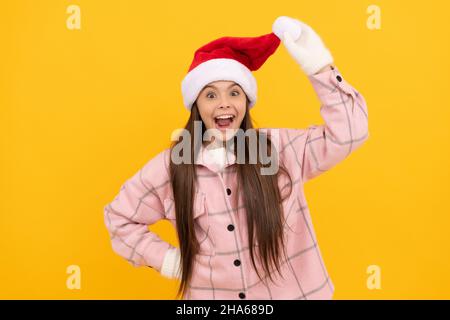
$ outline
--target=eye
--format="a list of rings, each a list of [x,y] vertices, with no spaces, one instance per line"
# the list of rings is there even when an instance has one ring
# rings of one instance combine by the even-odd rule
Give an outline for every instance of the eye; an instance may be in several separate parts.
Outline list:
[[[215,95],[215,93],[211,91],[209,91],[206,95],[207,98],[210,98],[210,95],[213,94]],[[234,96],[240,95],[240,92],[237,90],[233,90],[232,93],[238,93]]]

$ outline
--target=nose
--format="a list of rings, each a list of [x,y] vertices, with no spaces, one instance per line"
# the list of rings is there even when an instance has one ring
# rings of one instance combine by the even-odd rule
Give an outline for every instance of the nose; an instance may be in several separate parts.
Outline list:
[[[231,107],[231,106],[227,99],[223,99],[220,104],[219,108],[222,109],[232,108]]]

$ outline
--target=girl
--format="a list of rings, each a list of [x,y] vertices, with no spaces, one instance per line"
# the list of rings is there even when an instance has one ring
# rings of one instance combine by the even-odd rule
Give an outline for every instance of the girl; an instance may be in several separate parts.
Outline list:
[[[324,264],[303,190],[304,183],[330,169],[362,145],[368,137],[368,115],[365,98],[345,80],[333,63],[332,55],[311,27],[296,19],[283,16],[276,19],[269,34],[253,38],[224,37],[215,40],[197,50],[188,72],[182,82],[183,103],[191,113],[182,135],[168,148],[158,154],[124,184],[116,198],[104,207],[105,223],[110,234],[113,250],[135,266],[147,266],[155,269],[166,277],[180,280],[178,295],[185,299],[331,299],[335,288]],[[254,129],[248,112],[256,103],[256,81],[251,71],[256,70],[275,52],[281,41],[309,79],[321,103],[320,111],[325,123],[303,129],[269,128]],[[167,219],[176,227],[180,248],[169,245],[147,227],[161,219]],[[205,134],[213,131],[213,137],[205,138]],[[262,154],[263,148],[269,154],[269,158]]]

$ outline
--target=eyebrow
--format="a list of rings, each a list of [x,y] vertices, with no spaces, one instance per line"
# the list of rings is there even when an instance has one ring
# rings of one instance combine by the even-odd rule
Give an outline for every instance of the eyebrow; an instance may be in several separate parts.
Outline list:
[[[208,85],[203,88],[205,89],[209,87],[216,89],[217,89],[217,87],[213,85]],[[229,86],[228,86],[227,90],[228,89],[239,84],[235,83],[234,83]]]

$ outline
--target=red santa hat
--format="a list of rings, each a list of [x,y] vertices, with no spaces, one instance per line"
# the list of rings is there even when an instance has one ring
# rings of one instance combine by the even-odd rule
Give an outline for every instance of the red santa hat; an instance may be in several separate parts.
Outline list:
[[[208,83],[221,80],[233,81],[240,85],[246,94],[249,100],[249,108],[253,107],[256,102],[257,96],[257,87],[256,80],[251,71],[258,70],[264,63],[276,50],[280,43],[280,39],[273,32],[257,37],[222,37],[210,42],[196,50],[193,60],[185,77],[183,78],[181,86],[184,105],[189,111],[196,100],[200,92]]]

